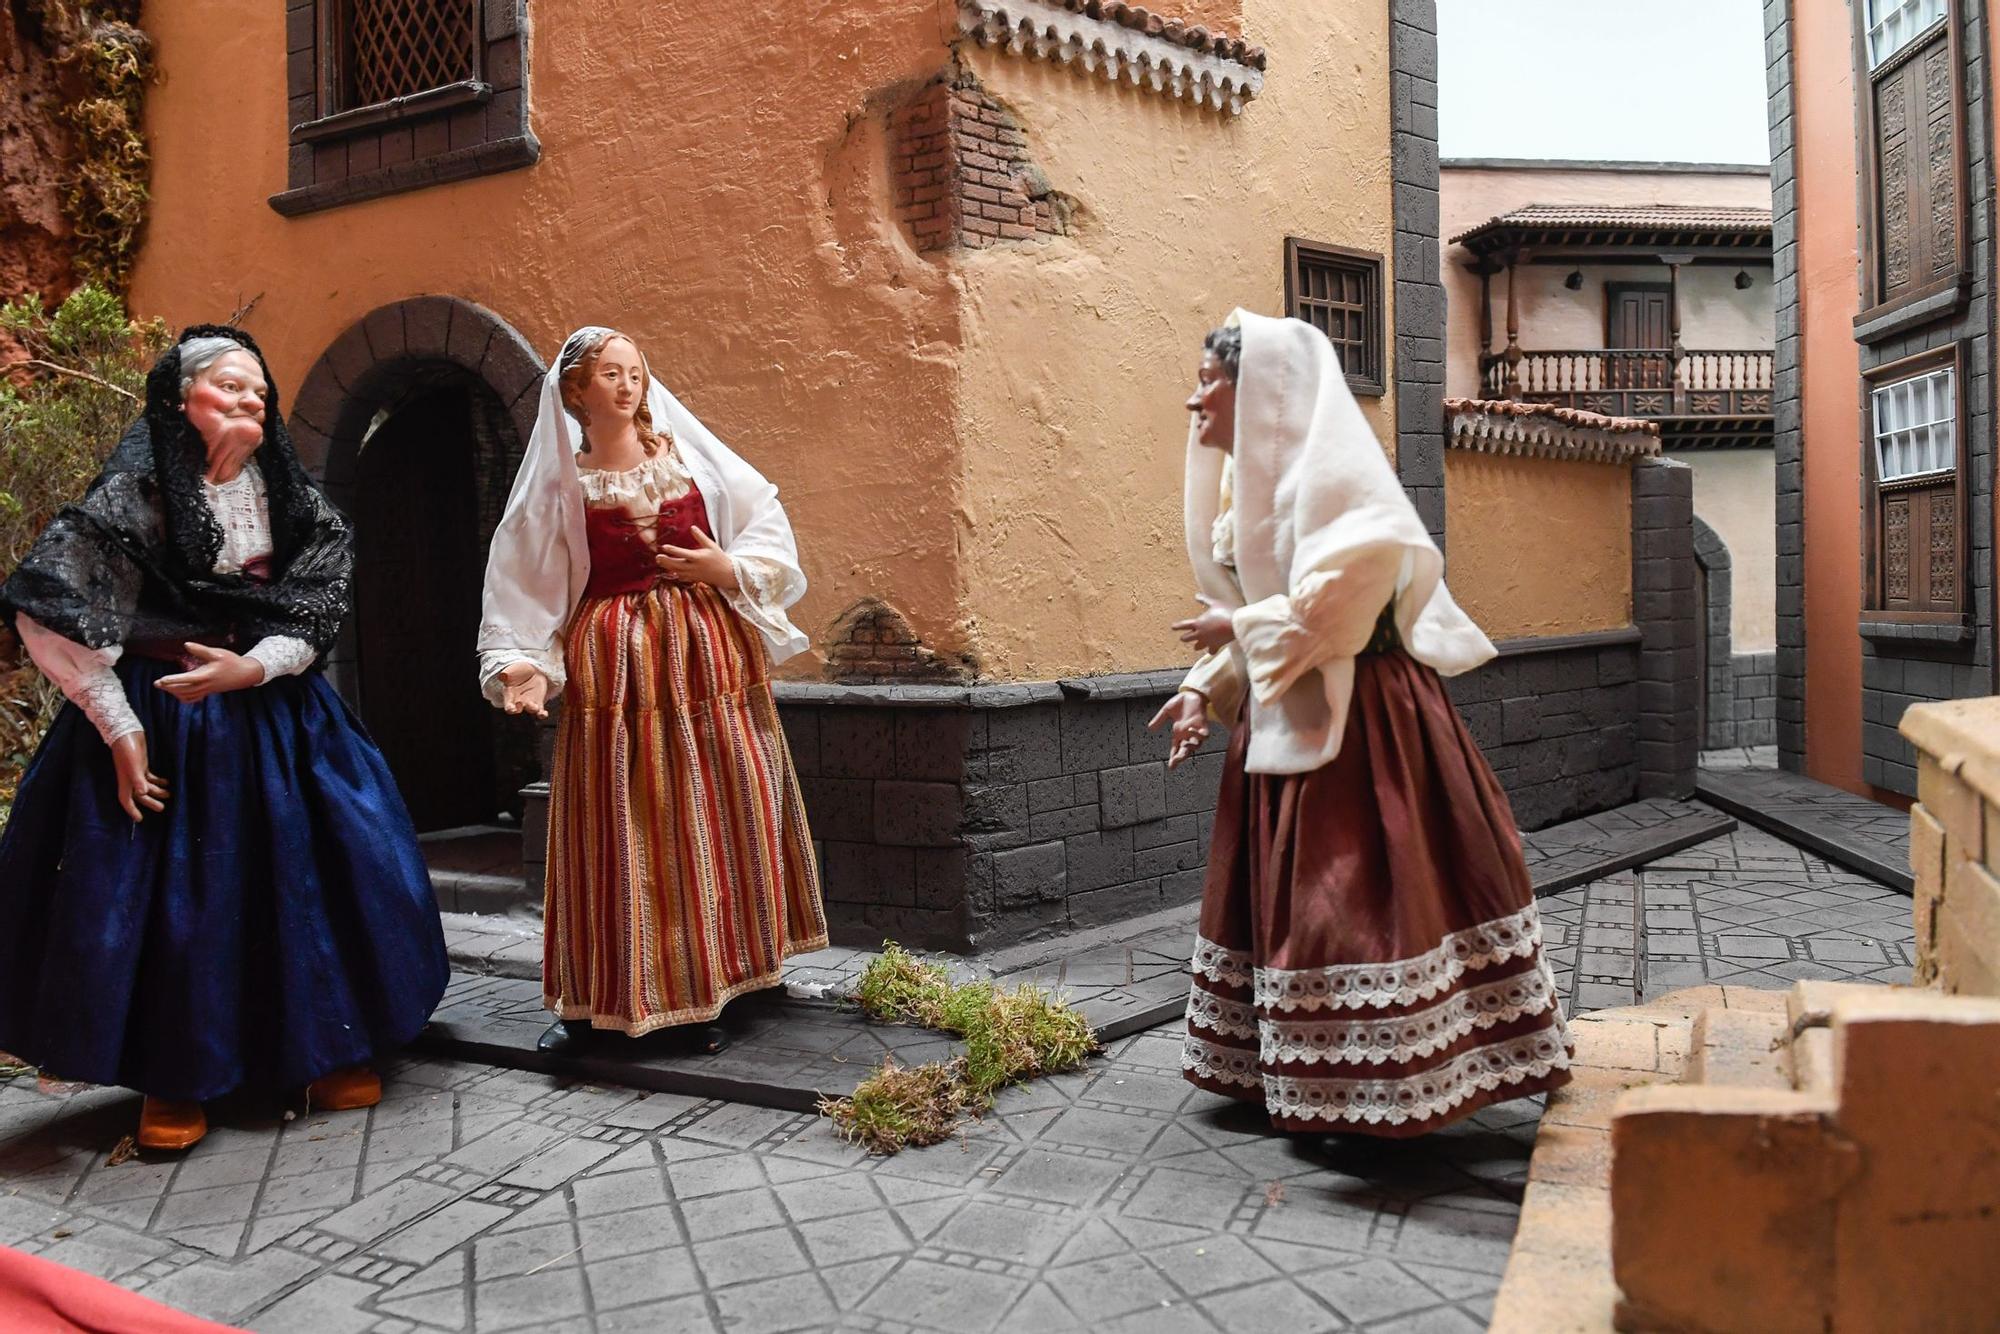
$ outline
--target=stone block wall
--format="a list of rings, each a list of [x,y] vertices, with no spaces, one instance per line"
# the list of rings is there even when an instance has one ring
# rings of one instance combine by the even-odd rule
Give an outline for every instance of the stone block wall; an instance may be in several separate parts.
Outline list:
[[[1918,803],[1911,810],[1911,847],[1918,983],[1957,993],[2000,998],[2000,697],[1913,706],[1903,718],[1900,733],[1917,755]]]
[[[1178,672],[1008,686],[968,687],[905,685],[862,687],[782,684],[776,688],[822,865],[830,929],[838,942],[870,946],[889,936],[912,946],[961,950],[992,947],[1128,918],[1199,898],[1225,739],[1219,732],[1191,762],[1169,773],[1165,733],[1147,732],[1146,724],[1179,683]]]
[[[1528,831],[1628,802],[1636,795],[1639,636],[1635,630],[1557,639],[1527,640],[1501,645],[1501,656],[1485,666],[1446,684],[1469,729],[1509,795],[1517,823]]]

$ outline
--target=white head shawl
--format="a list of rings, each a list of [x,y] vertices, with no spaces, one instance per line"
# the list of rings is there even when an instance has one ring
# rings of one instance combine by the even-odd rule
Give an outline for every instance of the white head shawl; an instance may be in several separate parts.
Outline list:
[[[1359,556],[1399,547],[1404,555],[1395,595],[1395,621],[1407,653],[1447,676],[1468,671],[1495,656],[1490,641],[1452,599],[1442,580],[1443,560],[1355,401],[1331,344],[1319,330],[1297,319],[1274,319],[1238,309],[1228,321],[1243,331],[1233,458],[1199,444],[1191,427],[1187,451],[1185,513],[1187,547],[1201,593],[1227,610],[1279,595],[1294,596],[1308,575],[1333,572]],[[1354,659],[1344,656],[1323,661],[1272,701],[1252,700],[1250,772],[1302,772],[1326,763],[1338,752],[1352,691]],[[1226,461],[1232,461],[1236,564],[1234,577],[1216,558],[1214,534]]]
[[[590,566],[576,448],[583,432],[562,404],[560,377],[594,338],[613,331],[589,325],[571,334],[544,379],[535,426],[491,547],[486,574],[479,645],[482,689],[497,700],[497,673],[511,662],[529,660],[559,689],[564,680],[561,636],[588,583]],[[760,633],[775,664],[809,648],[809,641],[783,614],[807,588],[791,528],[774,485],[725,445],[652,376],[648,366],[648,403],[655,426],[670,431],[706,506],[713,539],[737,562],[740,577],[747,557],[763,577],[756,597],[746,588],[727,595],[733,607]]]

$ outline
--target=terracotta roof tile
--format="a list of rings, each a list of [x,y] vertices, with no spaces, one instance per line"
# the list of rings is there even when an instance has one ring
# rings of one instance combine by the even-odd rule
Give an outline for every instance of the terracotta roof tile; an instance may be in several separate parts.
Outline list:
[[[1495,232],[1510,230],[1575,230],[1707,232],[1769,237],[1772,213],[1768,208],[1662,204],[1620,206],[1594,205],[1533,204],[1494,217],[1451,238],[1454,245]]]
[[[1250,45],[1240,37],[1212,31],[1203,25],[1157,13],[1144,6],[1128,4],[1120,0],[1054,0],[1065,9],[1095,19],[1100,19],[1222,58],[1235,60],[1259,70],[1267,68],[1267,54],[1263,48]]]
[[[1658,423],[1633,418],[1613,417],[1554,405],[1456,398],[1445,398],[1446,445],[1481,453],[1628,465],[1659,454],[1661,447]]]

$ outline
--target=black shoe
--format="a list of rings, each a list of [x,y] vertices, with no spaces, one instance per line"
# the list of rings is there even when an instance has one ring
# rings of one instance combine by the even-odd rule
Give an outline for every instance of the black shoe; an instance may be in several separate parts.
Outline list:
[[[552,1024],[538,1040],[537,1049],[539,1053],[563,1056],[572,1056],[580,1054],[592,1034],[592,1029],[588,1021],[568,1021],[559,1019]]]
[[[730,1043],[730,1037],[727,1028],[719,1022],[689,1025],[686,1039],[688,1048],[693,1054],[714,1055],[724,1052]]]

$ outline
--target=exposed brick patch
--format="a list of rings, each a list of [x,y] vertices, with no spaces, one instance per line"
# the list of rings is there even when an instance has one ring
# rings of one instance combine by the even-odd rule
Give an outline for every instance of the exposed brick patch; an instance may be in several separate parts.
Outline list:
[[[1055,188],[1029,157],[1027,136],[1017,119],[965,71],[953,71],[939,76],[892,114],[891,151],[897,216],[920,251],[988,247],[1011,241],[1043,241],[1069,232],[1075,204]]]
[[[969,666],[941,655],[923,645],[902,614],[876,598],[865,598],[845,613],[835,627],[828,653],[827,678],[845,683],[891,682],[896,683],[959,683],[971,677]]]

